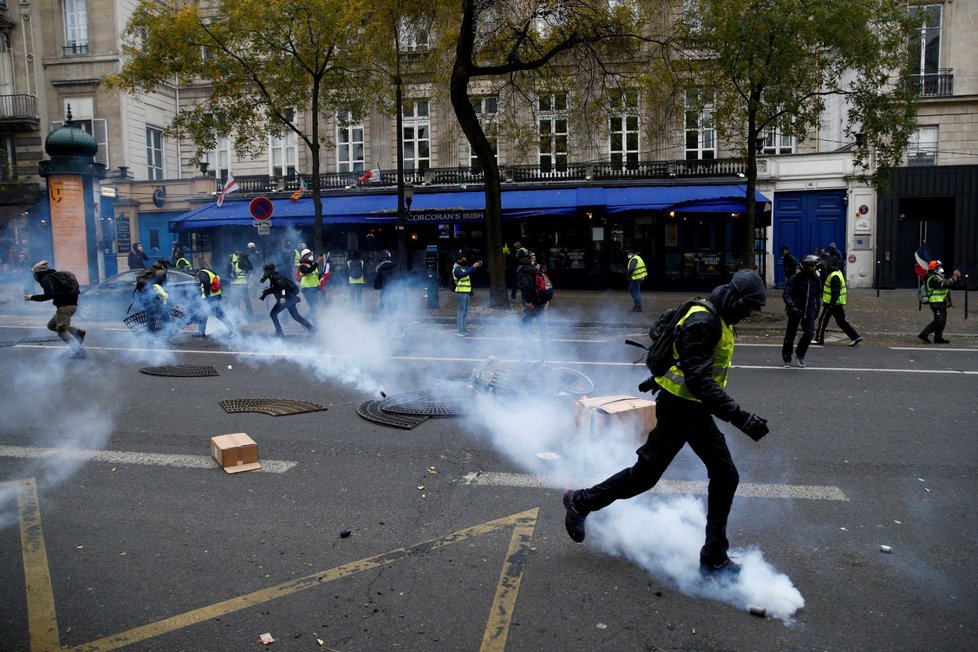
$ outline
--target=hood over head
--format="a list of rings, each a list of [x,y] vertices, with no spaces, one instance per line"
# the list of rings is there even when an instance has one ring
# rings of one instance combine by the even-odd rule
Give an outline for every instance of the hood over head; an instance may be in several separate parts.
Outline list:
[[[765,305],[766,301],[766,289],[763,280],[756,271],[744,269],[735,273],[729,283],[718,286],[710,294],[708,299],[717,309],[720,315],[729,326],[737,323]]]

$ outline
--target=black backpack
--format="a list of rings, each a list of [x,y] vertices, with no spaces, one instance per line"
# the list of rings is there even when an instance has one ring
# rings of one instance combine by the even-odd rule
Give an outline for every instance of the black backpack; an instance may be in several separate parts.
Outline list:
[[[665,310],[652,325],[649,332],[650,343],[647,347],[631,340],[626,340],[627,344],[646,349],[645,364],[655,377],[664,376],[676,361],[673,354],[673,345],[675,341],[675,333],[678,322],[684,317],[691,308],[698,305],[705,307],[712,315],[717,316],[716,309],[708,300],[695,299],[686,301],[677,307]]]
[[[250,258],[247,254],[239,254],[238,264],[242,271],[253,271],[253,265]]]
[[[79,295],[80,287],[76,277],[71,271],[55,271],[49,274],[52,285],[53,293],[58,296],[75,295]]]

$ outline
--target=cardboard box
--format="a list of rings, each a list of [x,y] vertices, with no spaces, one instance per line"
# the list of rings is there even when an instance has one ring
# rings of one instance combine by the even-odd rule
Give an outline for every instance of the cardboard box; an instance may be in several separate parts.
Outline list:
[[[211,437],[211,455],[227,473],[235,473],[259,469],[257,444],[245,433],[235,433]]]
[[[655,402],[647,399],[623,395],[618,396],[588,397],[577,400],[575,417],[578,434],[598,436],[613,429],[633,436],[635,440],[644,443],[649,433],[656,425]]]

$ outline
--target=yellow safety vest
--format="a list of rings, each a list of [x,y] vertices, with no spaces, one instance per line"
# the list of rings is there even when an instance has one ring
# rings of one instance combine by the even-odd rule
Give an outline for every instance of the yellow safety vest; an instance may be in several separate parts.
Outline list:
[[[213,281],[216,277],[219,278],[216,274],[211,271],[207,269],[200,270],[204,272],[208,275],[207,287],[212,287]],[[220,289],[216,291],[211,291],[209,295],[205,294],[203,283],[201,286],[201,295],[204,299],[208,296],[220,296],[222,293]]]
[[[318,271],[318,266],[317,268],[314,263],[310,265],[314,268],[310,273],[301,275],[300,284],[300,288],[318,288],[320,279]]]
[[[831,304],[831,279],[837,275],[840,280],[840,290],[836,305],[845,305],[846,303],[847,288],[844,276],[840,270],[835,270],[827,276],[823,286],[823,293],[822,302],[825,304]]]
[[[637,261],[635,268],[629,272],[631,280],[640,280],[647,277],[647,273],[646,266],[643,259],[639,255],[635,254],[632,258]]]
[[[351,261],[348,263],[348,267],[351,271],[351,273],[348,277],[348,284],[365,284],[365,277],[364,273],[365,269],[365,266],[362,260],[358,260],[356,261]],[[360,272],[359,276],[352,276],[352,263],[360,263]]]
[[[470,275],[460,278],[456,277],[455,272],[459,269],[463,269],[462,266],[456,263],[453,267],[452,276],[455,283],[455,292],[460,293],[471,293],[472,289]]]
[[[714,356],[712,376],[719,386],[725,389],[727,382],[728,371],[732,361],[734,346],[734,337],[733,330],[719,317],[722,329],[722,335],[714,351]],[[678,397],[695,401],[699,401],[690,391],[686,385],[682,369],[678,365],[674,365],[662,376],[658,376],[654,379],[663,389]],[[697,312],[709,311],[705,307],[697,305],[692,307],[678,323],[677,327],[682,325],[689,316]],[[678,353],[674,342],[673,347],[673,356],[678,360]]]
[[[247,272],[240,267],[240,256],[236,253],[231,255],[232,268],[234,272],[234,276],[232,279],[232,284],[247,284],[248,281],[247,276]]]
[[[165,305],[168,299],[168,293],[163,289],[161,285],[154,283],[152,287],[157,296],[161,301]]]
[[[948,288],[944,287],[932,288],[930,281],[938,276],[932,274],[927,277],[925,282],[928,298],[930,303],[939,303],[946,302],[949,291]]]

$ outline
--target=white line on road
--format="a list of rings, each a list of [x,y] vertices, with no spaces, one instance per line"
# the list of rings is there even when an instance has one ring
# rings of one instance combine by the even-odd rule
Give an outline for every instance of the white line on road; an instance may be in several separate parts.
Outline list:
[[[215,469],[219,468],[215,460],[210,456],[165,454],[155,454],[128,452],[18,446],[0,446],[0,457],[10,457],[36,459],[64,457],[74,459],[117,464],[129,464],[163,466],[189,468],[202,468]],[[260,460],[261,467],[259,471],[273,473],[283,473],[296,466],[298,462],[275,460]]]
[[[842,490],[834,486],[741,483],[736,494],[743,497],[777,498],[841,501],[849,500]],[[524,474],[492,472],[472,472],[465,475],[462,480],[464,484],[482,486],[499,486],[519,488],[535,488],[558,489],[565,486],[552,478]],[[667,494],[690,494],[707,495],[707,482],[691,481],[674,481],[662,480],[650,491]]]

